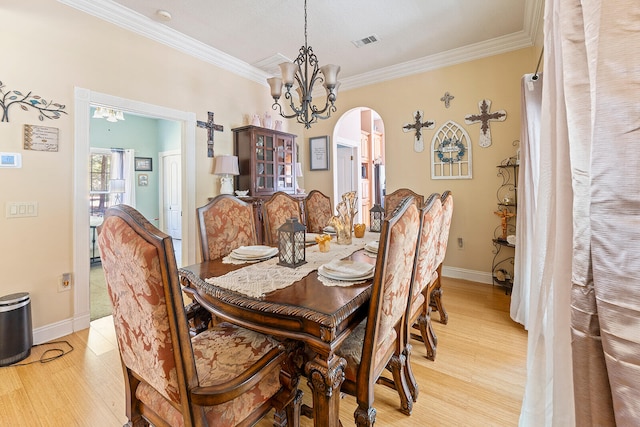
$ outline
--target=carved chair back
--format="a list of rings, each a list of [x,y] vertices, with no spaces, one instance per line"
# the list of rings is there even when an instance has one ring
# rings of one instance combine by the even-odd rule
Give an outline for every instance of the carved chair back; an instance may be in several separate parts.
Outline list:
[[[201,244],[201,253],[203,260],[213,260],[227,255],[233,250],[241,246],[257,245],[258,241],[254,215],[254,209],[252,205],[230,195],[219,195],[204,206],[197,208],[197,214]]]

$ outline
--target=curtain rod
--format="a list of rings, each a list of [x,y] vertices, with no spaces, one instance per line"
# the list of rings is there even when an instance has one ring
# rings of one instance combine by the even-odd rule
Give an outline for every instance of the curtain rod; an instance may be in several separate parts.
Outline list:
[[[543,56],[544,48],[544,46],[541,51],[534,75],[532,76],[532,80],[535,81],[538,79],[538,75],[539,67]]]

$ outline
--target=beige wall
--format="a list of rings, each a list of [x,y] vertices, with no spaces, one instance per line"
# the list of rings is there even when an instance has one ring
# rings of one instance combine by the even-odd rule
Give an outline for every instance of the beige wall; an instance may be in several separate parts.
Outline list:
[[[340,115],[356,107],[369,107],[380,114],[385,125],[387,192],[406,186],[424,195],[449,189],[454,195],[454,213],[445,266],[461,269],[463,273],[490,273],[494,247],[491,242],[495,228],[500,225],[500,219],[493,213],[497,208],[496,192],[501,180],[497,176],[496,165],[506,158],[515,155],[517,149],[511,144],[520,138],[520,78],[527,73],[534,73],[540,50],[530,48],[491,57],[340,93],[337,103],[339,110],[334,119],[318,123],[305,133],[305,138],[320,135],[333,135],[333,128]],[[473,178],[469,180],[432,180],[431,175],[429,150],[431,139],[439,127],[451,119],[466,129],[473,143]],[[492,101],[491,111],[505,110],[508,116],[504,122],[491,122],[491,129],[493,144],[485,149],[478,145],[480,125],[465,125],[464,116],[478,112],[478,102],[484,98]],[[414,133],[403,133],[402,125],[413,122],[412,114],[416,110],[422,110],[426,118],[435,121],[435,129],[424,131],[425,151],[416,154],[413,149]],[[306,189],[317,188],[332,194],[332,171],[306,171],[304,175]],[[447,110],[440,99],[446,91],[455,96]],[[457,249],[457,236],[464,239],[464,250]]]
[[[0,214],[0,296],[25,291],[31,293],[34,328],[38,328],[68,320],[74,315],[73,292],[58,293],[57,286],[60,275],[73,270],[73,241],[74,87],[194,113],[203,121],[207,111],[214,111],[216,121],[226,129],[215,135],[216,154],[232,154],[232,128],[244,124],[245,115],[270,111],[271,100],[265,87],[51,0],[3,0],[0,9],[4,21],[0,29],[1,75],[4,90],[32,91],[49,101],[65,104],[67,113],[61,119],[39,122],[35,110],[24,111],[15,105],[10,111],[10,123],[0,123],[0,152],[21,152],[24,161],[21,169],[0,169],[0,210],[10,201],[38,201],[39,215],[33,218],[8,219]],[[493,214],[498,181],[495,165],[516,151],[511,142],[519,138],[519,80],[522,74],[533,71],[538,53],[527,49],[457,66],[341,93],[336,117],[319,123],[307,132],[289,121],[284,129],[299,135],[300,159],[305,163],[304,186],[307,190],[318,188],[330,194],[332,190],[331,172],[310,172],[307,164],[307,141],[310,136],[331,135],[339,114],[358,106],[367,106],[381,114],[386,128],[388,189],[407,185],[424,194],[452,189],[456,204],[451,236],[465,238],[466,246],[461,252],[452,244],[445,264],[467,270],[489,272],[492,257],[490,239],[498,220]],[[477,102],[483,98],[492,99],[493,110],[504,109],[509,113],[506,122],[492,124],[494,145],[484,150],[477,146],[480,125],[465,126],[474,142],[474,179],[458,181],[430,181],[429,152],[413,153],[413,135],[402,132],[402,125],[412,120],[412,111],[421,109],[439,125],[450,119],[463,124],[465,114],[477,112]],[[206,132],[198,128],[196,148],[196,205],[201,205],[218,191],[211,171],[211,159],[206,157]],[[54,153],[22,150],[22,131],[24,123],[57,127],[60,131],[59,151]],[[439,100],[446,90],[456,97],[448,110]],[[434,131],[427,131],[427,141]]]
[[[238,76],[61,4],[54,0],[4,0],[0,8],[3,24],[0,29],[0,50],[3,57],[0,78],[6,90],[32,91],[47,100],[65,104],[67,113],[61,119],[40,121],[35,110],[24,111],[17,106],[10,108],[10,123],[0,123],[0,152],[17,152],[22,154],[23,167],[19,169],[0,169],[0,278],[0,296],[16,292],[29,292],[32,300],[33,325],[37,328],[63,321],[73,316],[73,292],[57,292],[57,283],[62,273],[73,271],[73,242],[74,86],[102,93],[188,112],[195,112],[198,120],[205,120],[207,111],[214,111],[216,122],[224,126],[224,132],[215,132],[215,154],[232,154],[232,128],[243,124],[244,115],[258,113],[262,115],[271,105],[268,88]],[[201,205],[219,190],[217,182],[212,173],[212,161],[206,155],[206,131],[198,128],[196,152],[196,206]],[[22,150],[22,130],[24,124],[37,124],[59,128],[59,151],[54,153]],[[39,215],[33,218],[7,219],[4,214],[5,204],[10,201],[38,201]],[[299,133],[299,128],[287,123],[290,132]]]

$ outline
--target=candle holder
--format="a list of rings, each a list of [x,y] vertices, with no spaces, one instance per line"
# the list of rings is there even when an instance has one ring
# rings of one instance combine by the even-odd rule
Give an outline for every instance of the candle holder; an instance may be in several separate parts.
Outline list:
[[[384,217],[384,211],[382,207],[378,204],[374,204],[374,206],[370,210],[370,232],[381,232],[381,228]]]
[[[295,268],[306,263],[305,256],[305,227],[298,222],[297,218],[289,218],[278,230],[279,265]]]

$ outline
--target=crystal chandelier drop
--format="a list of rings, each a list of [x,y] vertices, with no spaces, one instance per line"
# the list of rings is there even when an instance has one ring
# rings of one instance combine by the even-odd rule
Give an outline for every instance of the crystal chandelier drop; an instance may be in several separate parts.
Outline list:
[[[282,78],[274,77],[267,79],[271,89],[271,95],[274,99],[273,110],[279,110],[280,115],[287,119],[296,118],[297,122],[303,124],[307,129],[319,119],[326,119],[330,117],[331,113],[336,111],[335,103],[339,84],[337,80],[337,76],[340,70],[340,66],[331,64],[319,67],[317,58],[312,49],[307,42],[307,1],[305,0],[304,7],[304,39],[305,44],[300,48],[298,58],[292,62],[285,62],[280,64]],[[312,103],[312,94],[315,83],[321,83],[325,90],[327,95],[324,107],[319,108]],[[284,97],[288,100],[293,114],[286,114],[278,100],[282,93],[282,86],[283,82],[286,90]],[[292,91],[294,80],[297,85],[296,90],[301,105],[295,106]]]

